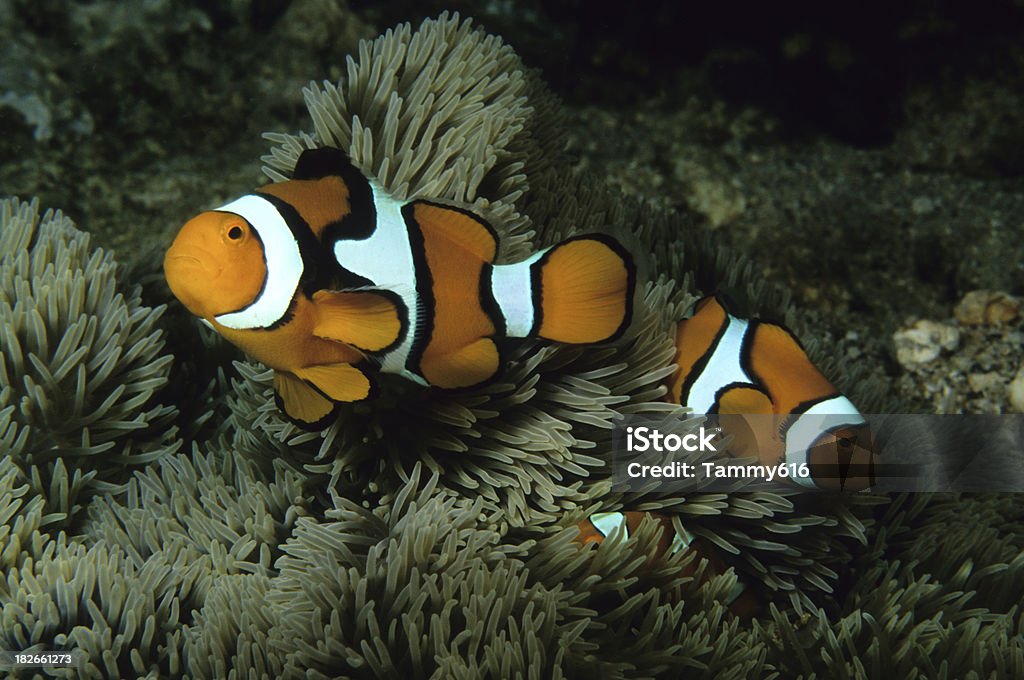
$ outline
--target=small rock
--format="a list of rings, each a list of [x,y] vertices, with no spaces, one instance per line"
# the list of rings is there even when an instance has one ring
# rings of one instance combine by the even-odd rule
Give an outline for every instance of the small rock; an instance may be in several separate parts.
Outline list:
[[[931,213],[935,208],[934,202],[930,198],[922,196],[914,198],[911,205],[912,212],[917,215],[925,215]]]
[[[967,293],[954,310],[954,315],[960,323],[967,325],[993,324],[1011,321],[1018,315],[1020,304],[1016,298],[1001,292],[978,290]]]
[[[1002,386],[1002,380],[997,372],[988,372],[984,373],[973,373],[967,376],[968,384],[971,390],[976,393],[983,393]]]
[[[706,217],[712,228],[717,228],[733,221],[744,214],[747,208],[746,198],[740,188],[724,174],[690,161],[677,162],[674,172],[675,178],[685,183],[687,190],[686,201],[690,208]]]
[[[956,327],[949,325],[927,320],[919,320],[910,327],[898,330],[893,336],[893,341],[896,349],[897,361],[906,369],[911,369],[934,360],[940,355],[943,350],[950,351],[958,346],[960,339],[960,332]]]
[[[1007,396],[1011,406],[1015,412],[1024,413],[1024,364],[1022,364],[1014,378],[1007,387]]]

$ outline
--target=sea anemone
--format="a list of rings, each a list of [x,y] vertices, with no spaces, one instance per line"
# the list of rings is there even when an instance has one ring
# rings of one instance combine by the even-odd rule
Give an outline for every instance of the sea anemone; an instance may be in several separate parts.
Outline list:
[[[685,524],[727,553],[736,567],[771,590],[785,592],[797,605],[810,604],[813,592],[828,593],[845,552],[834,543],[839,536],[864,541],[864,523],[840,501],[823,501],[772,494],[745,496],[700,493],[629,495],[610,493],[611,429],[625,414],[659,414],[678,407],[664,402],[664,383],[673,370],[674,328],[703,291],[729,285],[750,306],[780,318],[794,318],[787,296],[755,276],[751,264],[715,250],[683,219],[608,195],[608,190],[558,164],[557,103],[526,72],[510,48],[455,16],[442,16],[413,31],[405,25],[363,45],[341,84],[311,85],[305,92],[315,131],[304,135],[267,135],[276,145],[266,160],[271,179],[286,179],[302,149],[326,144],[344,149],[358,167],[400,197],[422,197],[468,204],[492,220],[502,237],[501,249],[510,259],[580,231],[609,231],[641,253],[659,253],[644,269],[648,283],[639,287],[632,326],[617,344],[582,348],[523,342],[512,352],[502,378],[485,387],[457,392],[421,389],[397,380],[385,382],[384,395],[369,404],[346,407],[322,433],[302,432],[282,418],[270,400],[270,372],[252,363],[240,363],[229,426],[235,446],[255,456],[277,455],[317,478],[322,505],[330,507],[328,491],[386,513],[418,463],[439,476],[439,487],[456,497],[480,497],[486,521],[501,529],[526,527],[552,533],[596,510],[639,509],[680,513]]]
[[[176,447],[174,432],[169,426],[177,410],[160,402],[158,395],[168,376],[173,357],[163,352],[163,333],[157,325],[163,309],[143,305],[137,288],[125,287],[118,279],[118,266],[110,252],[92,248],[88,234],[80,231],[59,211],[48,211],[40,217],[38,201],[0,200],[0,440],[34,493],[47,500],[46,515],[63,514],[67,523],[81,506],[81,493],[117,491],[131,468],[156,460]]]

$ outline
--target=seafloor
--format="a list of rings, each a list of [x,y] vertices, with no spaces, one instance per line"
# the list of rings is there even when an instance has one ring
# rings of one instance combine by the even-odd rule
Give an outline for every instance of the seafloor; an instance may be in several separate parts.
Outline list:
[[[376,459],[366,436],[340,427],[324,442],[288,430],[266,407],[265,374],[197,326],[171,297],[159,270],[163,250],[183,221],[264,181],[260,159],[272,146],[261,133],[312,131],[302,87],[347,76],[345,57],[390,27],[454,9],[505,40],[561,102],[522,90],[562,133],[520,153],[547,192],[585,190],[647,203],[625,214],[703,244],[681,264],[652,265],[654,275],[702,269],[692,255],[748,258],[751,271],[709,275],[744,291],[766,286],[792,298],[751,293],[752,313],[792,317],[838,385],[893,413],[1024,413],[1024,177],[1024,2],[862,4],[826,10],[823,3],[652,4],[624,10],[622,3],[559,2],[347,3],[329,0],[185,2],[43,2],[0,0],[0,197],[17,196],[63,212],[92,244],[62,223],[27,244],[10,237],[0,260],[0,379],[0,569],[0,649],[87,649],[97,677],[252,677],[248,672],[309,677],[509,677],[519,671],[550,677],[1024,677],[1024,503],[1015,495],[871,497],[861,500],[646,498],[635,506],[700,524],[719,561],[703,582],[637,566],[635,542],[579,559],[559,531],[595,509],[626,509],[629,501],[582,480],[600,462],[556,436],[561,463],[531,468],[509,492],[513,472],[450,460],[464,441],[512,441],[564,419],[556,408],[523,417],[530,427],[511,433],[492,423],[468,437],[481,404],[458,403]],[[18,296],[84,285],[43,270],[49,260],[95,277],[97,319],[119,314],[114,332],[73,330],[120,352],[89,359],[87,383],[40,372],[31,356],[76,356],[60,313],[39,304],[45,343]],[[563,233],[575,196],[531,198],[525,204],[558,225],[532,225],[543,237]],[[753,616],[724,606],[731,568],[758,602]],[[544,365],[538,389],[561,370],[576,378],[601,372],[563,354]],[[385,440],[397,422],[363,409],[346,415]],[[95,418],[76,407],[86,393],[100,396]],[[531,119],[526,131],[544,139],[544,122]],[[15,265],[17,247],[41,261]],[[89,261],[97,245],[114,259]],[[707,274],[685,282],[695,294]]]

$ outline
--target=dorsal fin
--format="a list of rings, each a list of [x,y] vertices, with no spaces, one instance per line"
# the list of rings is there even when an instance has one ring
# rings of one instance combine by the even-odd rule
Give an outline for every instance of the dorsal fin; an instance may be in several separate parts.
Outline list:
[[[370,236],[377,227],[377,211],[371,182],[360,170],[353,165],[347,155],[339,149],[332,147],[322,147],[303,151],[298,160],[293,172],[292,180],[318,180],[328,177],[340,177],[347,190],[347,212],[338,220],[326,225],[318,235],[329,251],[335,242],[342,239],[364,239]]]
[[[346,154],[339,149],[332,147],[322,147],[313,149],[308,149],[302,152],[296,164],[291,179],[306,180],[313,180],[331,176],[339,176],[345,178],[352,172],[359,173],[358,169],[353,165]]]
[[[836,394],[837,390],[812,362],[793,335],[783,327],[768,323],[758,323],[755,328],[749,346],[742,359],[749,374],[757,380],[770,394],[777,413],[791,414],[802,404],[827,398]]]
[[[442,239],[475,255],[489,264],[496,258],[498,245],[497,236],[490,225],[478,216],[466,210],[421,200],[414,200],[404,210],[412,210],[413,217],[424,234],[424,238],[435,238]]]

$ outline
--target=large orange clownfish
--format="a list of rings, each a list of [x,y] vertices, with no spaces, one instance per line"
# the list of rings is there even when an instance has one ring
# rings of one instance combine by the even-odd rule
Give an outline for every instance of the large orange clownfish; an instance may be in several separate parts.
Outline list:
[[[291,180],[270,184],[212,211],[201,213],[183,226],[165,256],[164,269],[171,291],[187,308],[247,354],[275,370],[274,386],[278,405],[296,423],[311,428],[321,427],[338,403],[364,400],[372,394],[371,366],[423,384],[447,388],[469,387],[489,380],[503,365],[496,339],[535,337],[566,343],[596,343],[616,338],[629,323],[636,275],[631,256],[616,240],[602,235],[576,236],[514,264],[495,265],[499,244],[494,230],[480,217],[463,209],[422,200],[400,203],[356,169],[339,149],[307,149],[299,158]]]
[[[699,301],[692,317],[679,323],[677,333],[676,371],[669,384],[669,399],[700,413],[717,415],[724,432],[733,436],[731,451],[737,455],[758,457],[765,465],[784,463],[808,466],[810,477],[792,477],[804,486],[858,491],[872,486],[877,458],[869,426],[856,407],[831,384],[812,363],[795,337],[785,327],[758,320],[744,320],[731,315],[718,297],[712,296]]]

